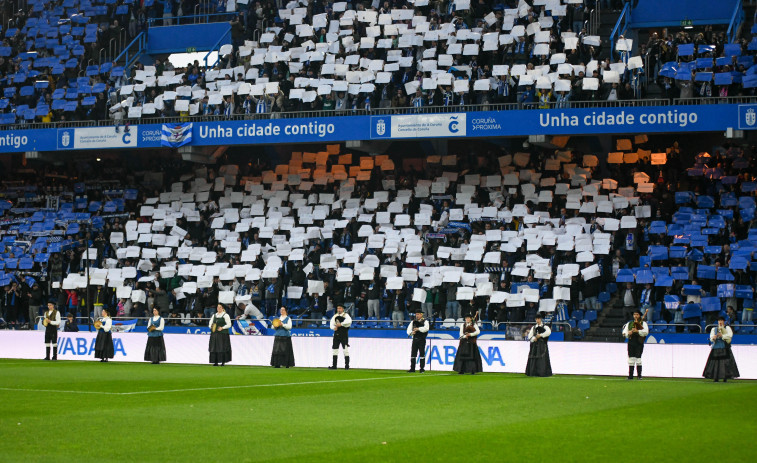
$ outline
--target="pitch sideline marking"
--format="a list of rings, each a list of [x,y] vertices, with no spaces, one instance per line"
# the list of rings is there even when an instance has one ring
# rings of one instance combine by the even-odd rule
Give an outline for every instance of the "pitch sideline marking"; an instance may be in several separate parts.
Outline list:
[[[0,390],[7,391],[37,392],[65,393],[80,394],[94,394],[115,395],[119,395],[123,393],[113,392],[91,391],[60,390],[31,389],[21,388],[14,388],[0,387]]]
[[[63,390],[55,390],[15,388],[0,387],[0,390],[5,391],[36,392],[67,393],[80,394],[97,394],[122,396],[161,393],[185,392],[211,390],[228,389],[256,388],[263,387],[276,387],[334,383],[355,382],[405,378],[439,376],[449,376],[449,374],[432,374],[430,375],[399,376],[334,380],[312,381],[272,384],[262,384],[214,387],[197,388],[177,389],[169,390],[122,392],[85,391]]]
[[[183,392],[226,389],[256,388],[265,387],[276,387],[335,383],[356,382],[367,381],[374,381],[390,379],[436,376],[450,376],[447,374],[432,374],[434,375],[395,376],[385,377],[363,378],[336,380],[309,381],[288,383],[268,384],[241,385],[237,386],[206,387],[202,388],[193,388],[166,390],[150,391],[144,391],[128,392],[118,393],[121,395],[134,395],[160,393]]]

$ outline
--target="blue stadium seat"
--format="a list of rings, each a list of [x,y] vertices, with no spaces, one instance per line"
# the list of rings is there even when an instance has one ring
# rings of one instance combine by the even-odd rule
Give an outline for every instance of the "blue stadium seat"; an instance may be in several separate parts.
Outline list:
[[[753,321],[747,321],[741,323],[739,331],[740,334],[751,334],[755,331],[755,326]]]
[[[597,311],[595,310],[587,310],[585,314],[585,316],[584,320],[589,322],[598,320],[597,319]]]
[[[605,303],[609,301],[610,299],[610,293],[606,292],[600,292],[597,298],[598,301],[602,303]]]
[[[587,320],[580,320],[578,323],[578,328],[585,332],[587,330],[590,328],[590,322]]]

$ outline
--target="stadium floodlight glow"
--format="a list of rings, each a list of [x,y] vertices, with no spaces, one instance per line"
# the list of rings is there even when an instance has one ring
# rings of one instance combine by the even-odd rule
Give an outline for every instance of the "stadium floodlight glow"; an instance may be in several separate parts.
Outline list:
[[[175,68],[184,68],[194,63],[194,61],[203,62],[205,56],[208,52],[191,52],[189,53],[176,53],[169,55],[168,60]],[[208,57],[208,62],[210,63],[215,62],[218,58],[218,51],[212,51]]]

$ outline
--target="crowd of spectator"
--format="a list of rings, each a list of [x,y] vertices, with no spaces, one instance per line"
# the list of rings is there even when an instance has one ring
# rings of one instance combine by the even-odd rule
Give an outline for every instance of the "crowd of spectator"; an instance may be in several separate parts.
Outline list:
[[[339,111],[519,103],[542,108],[570,106],[571,101],[622,100],[644,98],[648,72],[668,99],[753,94],[757,79],[752,80],[753,51],[757,45],[745,39],[729,45],[724,35],[708,26],[694,35],[687,32],[653,34],[646,44],[618,37],[610,57],[600,57],[610,38],[588,35],[586,23],[595,1],[567,0],[547,2],[504,0],[463,0],[356,2],[205,2],[172,0],[131,2],[65,0],[30,2],[28,10],[13,11],[14,2],[4,0],[2,7],[8,20],[0,50],[0,124],[179,116],[233,116],[314,110]],[[137,62],[131,70],[103,58],[101,50],[110,50],[113,38],[121,49],[149,25],[171,25],[196,12],[230,14],[232,44],[222,47],[217,63],[195,62],[185,68],[174,68],[167,59],[159,59],[150,67]],[[695,46],[683,53],[680,46]]]
[[[120,84],[125,69],[110,61],[140,33],[150,25],[171,25],[173,17],[191,15],[198,11],[209,13],[227,11],[226,2],[187,0],[180,2],[173,0],[145,0],[137,2],[120,0],[68,0],[20,2],[16,0],[1,0],[0,11],[4,22],[0,26],[0,104],[1,124],[33,122],[53,122],[108,119],[108,98]]]
[[[556,321],[568,321],[588,311],[602,311],[602,295],[619,281],[616,304],[653,307],[648,320],[706,323],[719,313],[751,320],[755,266],[755,149],[725,145],[708,153],[683,153],[674,145],[652,160],[643,136],[621,147],[640,159],[587,155],[573,150],[549,151],[533,148],[521,153],[498,152],[429,158],[406,166],[385,156],[353,158],[334,145],[322,152],[293,153],[289,162],[269,167],[265,161],[196,168],[176,161],[133,172],[120,163],[90,166],[86,178],[81,171],[65,177],[55,173],[5,191],[6,201],[1,204],[3,318],[13,327],[29,321],[51,297],[64,311],[84,316],[108,306],[120,316],[144,316],[153,305],[180,324],[208,316],[218,302],[234,304],[237,316],[268,317],[283,303],[298,317],[320,319],[342,303],[352,315],[398,323],[419,306],[430,317],[457,319],[471,312],[492,323],[532,321],[539,310],[553,313]],[[33,200],[55,195],[63,201],[56,213],[33,207]],[[708,305],[694,320],[684,320],[686,304]],[[90,259],[90,305],[86,302],[86,259]],[[111,179],[138,186],[113,188]],[[716,311],[708,304],[717,299]]]

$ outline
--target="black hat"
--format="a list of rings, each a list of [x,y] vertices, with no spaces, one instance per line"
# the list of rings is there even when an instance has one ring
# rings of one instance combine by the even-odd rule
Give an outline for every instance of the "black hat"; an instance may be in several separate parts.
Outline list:
[[[640,310],[641,309],[634,309],[632,313],[634,314],[638,313],[640,315],[642,314]]]
[[[421,313],[422,315],[423,311],[421,308],[417,308],[415,311],[416,315],[417,313]]]

